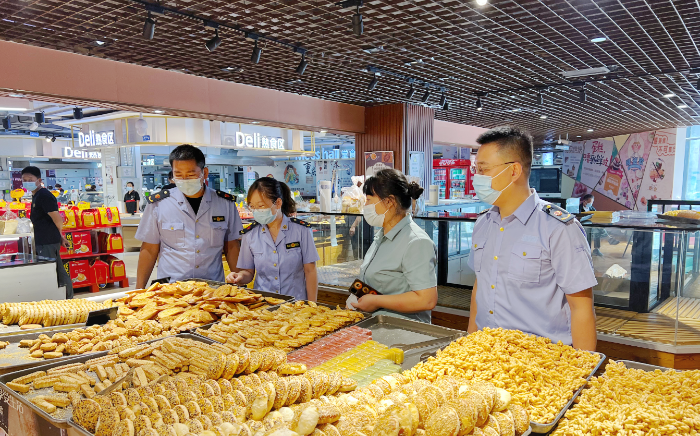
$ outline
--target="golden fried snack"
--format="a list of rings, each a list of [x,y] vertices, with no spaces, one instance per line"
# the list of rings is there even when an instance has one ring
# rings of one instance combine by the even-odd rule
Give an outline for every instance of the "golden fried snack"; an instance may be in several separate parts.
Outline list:
[[[73,410],[73,419],[81,426],[94,434],[101,409],[98,403],[90,399],[87,399],[80,402]]]

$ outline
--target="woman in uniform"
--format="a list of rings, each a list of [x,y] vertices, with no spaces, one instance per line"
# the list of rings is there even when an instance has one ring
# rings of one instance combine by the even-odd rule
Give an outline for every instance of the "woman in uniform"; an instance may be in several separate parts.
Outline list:
[[[243,236],[237,266],[241,271],[229,273],[227,282],[240,285],[249,284],[255,277],[255,289],[292,296],[299,300],[307,300],[316,301],[318,289],[316,262],[319,258],[308,223],[289,216],[296,211],[289,186],[270,177],[264,177],[256,180],[249,189],[247,199],[248,205],[256,222],[240,232]]]
[[[382,295],[364,295],[356,302],[352,302],[353,295],[348,301],[348,305],[362,311],[408,318],[427,323],[431,323],[431,310],[437,305],[436,246],[426,232],[413,222],[408,212],[412,204],[411,200],[419,198],[424,190],[417,183],[409,183],[402,173],[393,169],[384,169],[366,181],[363,190],[367,198],[363,211],[364,219],[372,226],[381,228],[377,233],[372,244],[366,254],[360,272],[360,280],[377,291]]]

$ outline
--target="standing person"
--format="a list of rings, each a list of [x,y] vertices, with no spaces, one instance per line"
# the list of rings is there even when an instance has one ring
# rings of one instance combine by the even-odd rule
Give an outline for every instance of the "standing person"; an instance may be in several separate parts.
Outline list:
[[[133,215],[139,210],[140,202],[140,196],[138,192],[134,188],[134,182],[127,182],[126,186],[127,192],[125,193],[124,200],[126,209],[126,213],[130,213]]]
[[[41,187],[42,182],[40,169],[34,166],[28,166],[22,170],[21,175],[24,189],[32,193],[31,219],[34,229],[34,238],[36,255],[55,260],[58,283],[66,287],[66,299],[73,299],[72,283],[60,257],[60,246],[68,247],[68,242],[61,232],[63,228],[63,219],[58,210],[58,203],[53,194],[46,189]]]
[[[289,218],[297,211],[289,187],[284,183],[268,177],[256,179],[249,189],[247,201],[256,222],[240,232],[243,236],[241,250],[237,265],[240,271],[230,273],[226,281],[237,284],[248,284],[255,278],[256,289],[292,296],[299,300],[317,301],[318,281],[316,263],[319,259],[309,224],[295,218]]]
[[[204,184],[209,172],[205,165],[205,156],[199,148],[187,144],[179,146],[172,151],[169,158],[173,170],[176,187],[156,192],[147,198],[148,202],[135,237],[142,242],[137,271],[137,289],[144,289],[158,259],[158,279],[169,278],[170,282],[195,278],[219,281],[225,281],[222,259],[222,251],[232,271],[237,271],[236,266],[239,254],[242,225],[233,197],[229,194],[211,189]]]
[[[592,265],[591,252],[582,227],[572,214],[539,198],[528,182],[533,153],[532,136],[519,129],[507,126],[493,129],[482,134],[477,140],[480,145],[472,172],[474,188],[479,199],[494,206],[479,217],[474,228],[469,265],[477,274],[472,294],[469,325],[469,333],[485,327],[515,329],[565,343],[580,349],[595,350],[597,339],[593,302],[592,287],[597,284]]]
[[[424,230],[414,223],[409,213],[412,201],[418,199],[424,190],[415,182],[409,184],[405,176],[396,169],[384,169],[368,179],[363,188],[367,198],[363,211],[364,218],[370,226],[381,227],[365,256],[361,267],[359,279],[383,295],[364,295],[356,302],[348,301],[348,306],[362,311],[408,318],[427,323],[431,323],[431,311],[438,303],[436,267],[437,250],[433,242]]]

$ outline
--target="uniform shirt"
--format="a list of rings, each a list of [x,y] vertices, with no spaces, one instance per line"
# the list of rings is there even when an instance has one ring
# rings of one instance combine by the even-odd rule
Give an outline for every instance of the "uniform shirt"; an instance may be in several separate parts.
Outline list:
[[[307,300],[304,265],[318,261],[319,256],[314,243],[311,228],[292,222],[289,217],[284,215],[276,241],[273,241],[267,226],[255,223],[253,229],[247,229],[242,239],[242,244],[237,267],[243,269],[251,269],[256,271],[255,282],[255,288],[263,291],[274,292],[292,296],[299,300]]]
[[[468,264],[475,271],[477,279],[477,308],[476,323],[479,329],[484,327],[514,329],[549,338],[554,342],[561,341],[565,344],[572,345],[571,326],[571,311],[565,296],[593,287],[597,284],[592,265],[590,249],[581,224],[575,219],[565,223],[543,210],[548,203],[540,199],[534,190],[527,200],[511,215],[501,220],[499,207],[493,207],[476,221]]]
[[[32,200],[31,213],[30,218],[34,228],[35,245],[48,245],[61,243],[61,234],[54,222],[48,213],[58,211],[58,205],[57,200],[50,191],[45,188],[41,188],[33,195]]]
[[[137,212],[136,207],[137,206],[136,202],[140,200],[140,195],[135,189],[130,192],[127,191],[124,196],[124,200],[126,208],[126,213],[133,213]]]
[[[410,216],[406,216],[385,235],[383,229],[379,230],[366,254],[360,270],[360,280],[384,295],[393,295],[437,287],[436,267],[437,248],[425,231],[415,224]],[[431,311],[425,311],[414,313],[400,313],[384,309],[380,309],[374,313],[403,317],[427,323],[431,323]]]
[[[170,277],[171,281],[199,278],[218,281],[225,281],[222,254],[225,242],[240,239],[242,224],[234,201],[220,197],[215,190],[206,187],[198,213],[195,214],[185,196],[176,188],[161,191],[167,198],[148,204],[142,217],[135,237],[143,242],[160,245],[159,259],[157,271],[157,278]]]

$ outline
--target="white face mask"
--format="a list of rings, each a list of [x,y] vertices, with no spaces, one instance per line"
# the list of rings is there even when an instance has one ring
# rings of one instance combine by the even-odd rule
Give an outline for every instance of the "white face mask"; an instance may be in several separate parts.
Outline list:
[[[386,214],[386,212],[380,215],[376,211],[376,206],[378,203],[371,204],[363,206],[363,214],[364,218],[370,226],[379,227],[383,226],[384,221]]]
[[[202,188],[202,178],[195,179],[174,179],[177,188],[186,196],[190,197],[197,194]]]
[[[494,178],[499,176],[513,164],[510,164],[495,177],[477,174],[473,175],[473,186],[477,196],[480,201],[493,205],[500,196],[502,192],[510,186],[514,182],[512,182],[502,190],[498,191],[492,188],[492,182]]]

